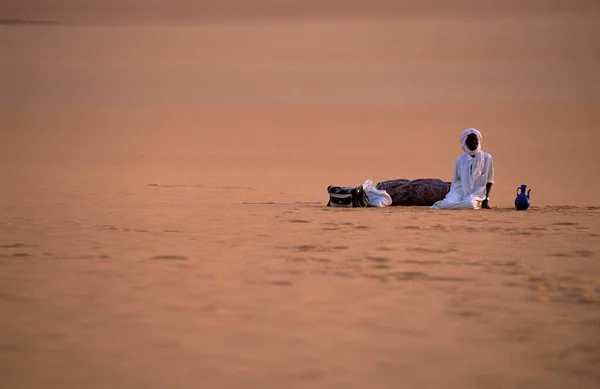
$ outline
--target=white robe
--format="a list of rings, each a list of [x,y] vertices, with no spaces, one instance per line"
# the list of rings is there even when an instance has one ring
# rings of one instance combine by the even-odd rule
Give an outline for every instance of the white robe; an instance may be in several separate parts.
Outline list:
[[[483,163],[482,172],[478,177],[472,178],[468,172],[470,172],[476,159],[466,154],[461,155],[456,159],[453,177],[450,190],[445,199],[437,202],[429,208],[436,209],[480,209],[482,201],[486,199],[486,184],[494,182],[494,172],[492,158],[490,154],[482,152]]]

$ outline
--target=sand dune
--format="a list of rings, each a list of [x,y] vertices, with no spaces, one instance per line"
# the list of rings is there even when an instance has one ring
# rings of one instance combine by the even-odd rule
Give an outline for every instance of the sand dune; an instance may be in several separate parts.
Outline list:
[[[599,388],[600,304],[598,145],[600,26],[596,2],[485,2],[342,2],[306,2],[281,6],[274,2],[166,3],[36,1],[1,5],[0,119],[0,381],[2,388],[239,388],[368,388]],[[366,180],[429,177],[450,179],[461,130],[472,125],[483,131],[483,149],[494,156],[496,179],[489,212],[435,212],[424,208],[326,209],[326,185],[357,185]],[[524,213],[512,209],[517,186],[523,183],[532,188],[532,208]]]
[[[381,0],[355,0],[267,1],[229,0],[217,2],[203,1],[175,0],[168,3],[157,0],[131,0],[125,1],[109,0],[105,1],[91,0],[84,2],[69,0],[59,0],[50,2],[43,0],[31,0],[26,2],[5,2],[0,7],[0,13],[3,17],[33,19],[51,19],[63,22],[90,22],[103,23],[136,22],[190,22],[243,20],[294,19],[308,18],[313,19],[388,17],[475,16],[512,17],[525,14],[574,14],[598,13],[600,9],[596,1],[590,0],[563,0],[550,2],[541,0],[530,0],[526,2],[514,0],[480,2],[475,0],[422,1],[408,0],[399,1]]]

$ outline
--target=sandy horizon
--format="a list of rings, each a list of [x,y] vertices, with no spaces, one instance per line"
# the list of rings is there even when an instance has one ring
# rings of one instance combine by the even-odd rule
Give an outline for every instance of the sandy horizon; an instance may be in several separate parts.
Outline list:
[[[269,0],[257,2],[242,0],[229,0],[220,2],[179,0],[171,1],[168,5],[158,0],[100,1],[88,1],[84,3],[72,0],[58,0],[50,3],[43,0],[31,0],[26,3],[18,2],[10,2],[0,5],[0,18],[7,20],[40,21],[50,21],[62,23],[154,23],[227,22],[312,20],[375,19],[380,20],[391,18],[459,18],[463,17],[490,18],[512,18],[516,15],[521,16],[558,15],[574,15],[579,16],[592,14],[598,16],[600,9],[594,0],[562,0],[549,3],[541,0],[519,1],[489,1],[484,4],[475,0],[425,1],[404,0],[400,1],[378,0],[331,0],[291,1],[281,2]]]

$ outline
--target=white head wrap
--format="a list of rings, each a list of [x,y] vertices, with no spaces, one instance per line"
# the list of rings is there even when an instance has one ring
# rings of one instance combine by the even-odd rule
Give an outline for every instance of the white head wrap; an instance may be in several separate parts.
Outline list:
[[[463,177],[463,189],[466,194],[474,189],[476,179],[482,175],[484,164],[483,152],[481,150],[482,135],[476,128],[468,128],[461,133],[460,137],[461,147],[465,153],[473,158],[472,163],[464,165],[466,171],[461,172],[461,176]],[[470,134],[474,134],[478,137],[479,141],[477,149],[473,151],[469,149],[466,143],[467,138]]]
[[[477,129],[473,128],[468,128],[462,132],[460,136],[461,148],[462,146],[463,151],[469,155],[473,156],[477,154],[477,153],[481,151],[481,147],[482,135]],[[466,144],[467,137],[471,134],[475,134],[478,137],[479,141],[478,147],[475,151],[470,150]]]

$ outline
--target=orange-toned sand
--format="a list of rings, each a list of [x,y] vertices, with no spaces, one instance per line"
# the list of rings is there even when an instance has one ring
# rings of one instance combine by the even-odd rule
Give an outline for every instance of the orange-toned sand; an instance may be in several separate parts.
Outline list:
[[[202,9],[179,0],[180,13],[159,4],[99,3],[85,7],[71,0],[60,0],[51,8],[41,1],[1,8],[0,110],[0,388],[600,388],[600,189],[599,185],[600,11],[592,2],[557,2],[549,9],[542,1],[497,3],[499,8],[472,1],[397,2],[311,2],[289,8],[264,4],[264,11],[233,1]],[[327,184],[355,186],[366,180],[430,177],[450,179],[461,130],[475,126],[483,132],[483,149],[493,155],[497,174],[489,211],[433,211],[426,208],[326,209]],[[512,209],[516,188],[523,183],[532,188],[532,209],[522,213]]]

